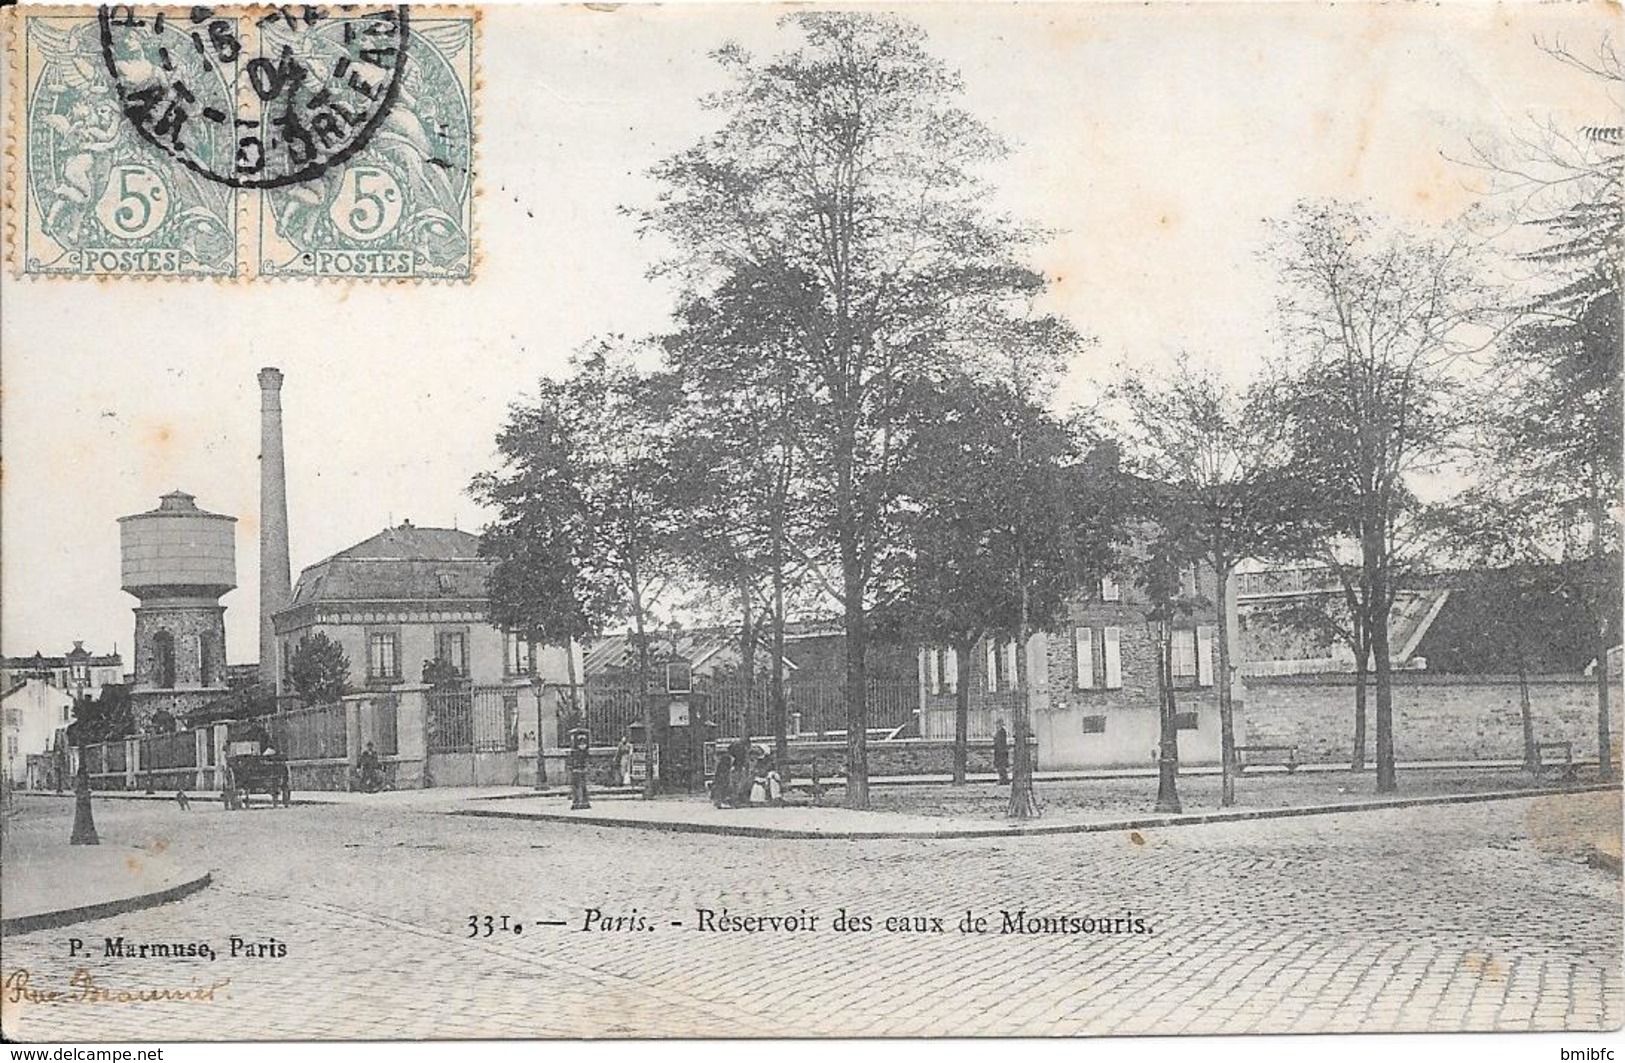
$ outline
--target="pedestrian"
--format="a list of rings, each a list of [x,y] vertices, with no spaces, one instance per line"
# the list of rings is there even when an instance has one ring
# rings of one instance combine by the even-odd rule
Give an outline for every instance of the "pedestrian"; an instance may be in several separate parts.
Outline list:
[[[994,767],[998,774],[1000,785],[1010,784],[1009,769],[1009,739],[1003,719],[998,719],[993,740],[993,753]]]
[[[735,806],[748,804],[750,786],[752,778],[750,762],[753,752],[748,736],[737,739],[728,746],[731,761],[730,790],[731,801]]]
[[[731,803],[730,796],[732,758],[727,750],[718,753],[711,784],[711,798],[714,806],[720,808],[728,807]]]
[[[624,734],[618,744],[615,757],[615,769],[618,784],[623,787],[631,786],[633,754],[632,746],[628,735]]]
[[[765,775],[767,803],[776,806],[784,805],[782,778],[775,761],[770,757],[766,763],[767,769]]]
[[[357,771],[360,791],[367,793],[375,793],[383,788],[383,777],[380,760],[373,742],[369,741],[358,758]]]

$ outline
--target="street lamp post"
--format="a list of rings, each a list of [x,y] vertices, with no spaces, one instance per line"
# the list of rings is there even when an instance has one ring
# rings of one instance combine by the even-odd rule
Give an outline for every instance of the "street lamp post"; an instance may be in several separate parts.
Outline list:
[[[91,801],[91,792],[85,744],[79,744],[79,762],[75,786],[75,811],[70,841],[70,845],[99,845],[99,838],[94,824]]]
[[[1157,623],[1159,695],[1159,749],[1158,753],[1159,781],[1155,811],[1176,814],[1182,811],[1177,791],[1178,748],[1175,718],[1176,704],[1172,678],[1172,633],[1170,620],[1165,616]]]

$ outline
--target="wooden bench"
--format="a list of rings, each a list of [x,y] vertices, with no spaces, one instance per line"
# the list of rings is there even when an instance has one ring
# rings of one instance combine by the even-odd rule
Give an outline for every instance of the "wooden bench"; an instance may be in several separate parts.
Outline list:
[[[1572,780],[1576,774],[1573,759],[1573,744],[1569,741],[1536,742],[1535,768],[1537,775],[1547,768],[1546,755],[1549,750],[1554,753],[1561,752],[1562,756],[1561,765],[1564,778]],[[1550,767],[1557,768],[1558,764],[1554,763]]]
[[[1254,756],[1284,755],[1284,760],[1280,761],[1289,773],[1295,771],[1299,765],[1297,745],[1288,744],[1256,744],[1235,746],[1236,764],[1238,774],[1245,771]]]

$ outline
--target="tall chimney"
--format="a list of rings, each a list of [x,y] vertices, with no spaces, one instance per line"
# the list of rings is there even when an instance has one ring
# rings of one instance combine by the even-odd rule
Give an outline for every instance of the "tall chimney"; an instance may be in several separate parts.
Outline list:
[[[262,683],[275,685],[278,678],[276,639],[271,616],[285,608],[291,596],[291,578],[280,391],[284,376],[276,367],[260,369],[258,380],[262,391],[260,529],[260,640],[259,677]]]

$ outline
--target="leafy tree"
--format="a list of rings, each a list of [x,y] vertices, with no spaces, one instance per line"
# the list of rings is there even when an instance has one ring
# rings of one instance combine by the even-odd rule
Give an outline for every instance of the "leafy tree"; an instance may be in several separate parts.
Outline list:
[[[97,697],[82,696],[76,699],[72,708],[73,720],[68,729],[67,737],[70,744],[78,747],[131,737],[137,732],[129,686],[122,684],[105,684]]]
[[[1003,152],[998,140],[958,105],[959,80],[925,49],[923,31],[902,19],[868,13],[797,12],[780,22],[802,38],[799,46],[770,60],[758,60],[732,44],[716,53],[733,84],[709,101],[723,119],[717,131],[654,170],[664,190],[642,220],[674,250],[661,268],[704,297],[747,271],[775,293],[770,308],[793,349],[800,376],[809,383],[800,436],[822,503],[818,554],[837,568],[846,647],[847,805],[867,806],[865,663],[870,609],[882,588],[903,570],[897,555],[898,509],[905,488],[897,473],[911,443],[905,432],[907,383],[999,350],[986,333],[1010,313],[1012,299],[1040,290],[1043,278],[1015,263],[1015,254],[1032,234],[988,213],[979,167]]]
[[[1189,548],[1213,572],[1217,582],[1219,707],[1221,732],[1221,806],[1234,805],[1236,769],[1232,663],[1237,656],[1228,619],[1230,611],[1230,581],[1238,562],[1290,552],[1303,520],[1319,502],[1311,486],[1294,479],[1286,468],[1287,448],[1280,421],[1259,395],[1241,393],[1182,357],[1164,382],[1133,374],[1117,389],[1128,410],[1127,441],[1138,472],[1182,495],[1192,510],[1185,525],[1192,538]]]
[[[1315,489],[1325,539],[1350,543],[1360,566],[1355,596],[1370,643],[1375,683],[1377,791],[1395,791],[1389,616],[1399,585],[1417,501],[1412,482],[1419,474],[1439,471],[1462,430],[1457,363],[1488,342],[1484,327],[1491,318],[1463,236],[1410,235],[1382,222],[1364,209],[1339,203],[1307,203],[1280,227],[1275,256],[1282,284],[1282,332],[1294,359],[1282,371],[1276,410],[1285,420],[1297,474]]]
[[[319,632],[300,639],[289,663],[289,677],[296,693],[304,704],[329,704],[339,701],[348,690],[350,663],[340,644]]]
[[[1078,462],[1076,440],[1068,429],[1012,387],[954,377],[915,400],[921,418],[908,475],[914,485],[904,545],[910,561],[902,592],[881,613],[924,641],[953,648],[957,662],[953,781],[965,783],[972,651],[979,642],[998,633],[1010,636],[1019,644],[1017,686],[1027,697],[1033,686],[1024,673],[1030,632],[1058,629],[1086,570],[1100,571],[1105,547],[1098,520],[1116,511],[1087,504],[1099,500],[1090,468]],[[1017,707],[1011,815],[1023,819],[1039,812],[1027,742],[1031,720],[1024,704]]]
[[[498,512],[482,539],[482,554],[499,559],[490,581],[492,618],[497,624],[537,641],[566,641],[598,634],[612,621],[627,619],[632,627],[646,743],[654,743],[650,608],[665,578],[677,515],[672,505],[663,425],[669,413],[668,381],[641,373],[628,346],[618,340],[597,342],[572,362],[571,375],[562,382],[542,381],[536,400],[514,404],[497,440],[503,466],[474,478],[470,493]],[[654,777],[646,774],[645,796],[653,796]],[[573,697],[576,685],[572,661],[570,678]]]
[[[457,668],[449,662],[438,658],[424,660],[421,675],[421,681],[435,690],[454,690],[466,685],[467,680]]]
[[[782,287],[767,280],[767,271],[743,268],[709,296],[691,296],[680,309],[676,329],[662,341],[681,399],[673,412],[671,460],[674,501],[684,516],[674,536],[674,551],[700,583],[733,599],[740,614],[741,678],[747,705],[755,705],[755,656],[764,616],[769,630],[771,701],[776,763],[788,758],[788,719],[783,658],[787,592],[791,573],[808,558],[807,456],[801,435],[809,385],[795,356],[796,340],[776,306]]]
[[[1481,164],[1497,176],[1498,191],[1512,199],[1520,236],[1535,243],[1519,257],[1535,270],[1533,298],[1519,300],[1521,315],[1497,353],[1491,447],[1498,476],[1522,483],[1521,503],[1542,515],[1547,553],[1583,563],[1587,574],[1578,599],[1589,621],[1595,661],[1599,773],[1605,780],[1615,775],[1607,653],[1620,639],[1620,524],[1617,516],[1624,454],[1621,294],[1625,263],[1625,129],[1618,124],[1618,95],[1625,84],[1625,70],[1611,41],[1605,39],[1590,58],[1556,46],[1547,49],[1557,60],[1590,74],[1614,98],[1604,110],[1614,121],[1573,131],[1549,121],[1533,134],[1519,135],[1505,151],[1480,153]]]

